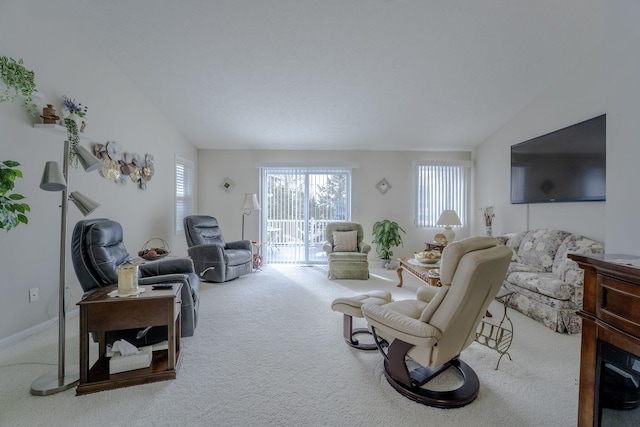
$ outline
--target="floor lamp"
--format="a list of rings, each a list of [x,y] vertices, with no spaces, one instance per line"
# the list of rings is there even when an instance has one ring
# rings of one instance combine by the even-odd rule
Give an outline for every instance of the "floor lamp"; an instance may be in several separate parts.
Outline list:
[[[99,204],[77,191],[72,192],[67,197],[68,187],[68,171],[70,150],[69,142],[65,140],[64,153],[63,174],[60,173],[59,164],[54,161],[47,161],[41,181],[40,188],[47,191],[62,191],[59,275],[59,306],[58,329],[58,372],[50,372],[36,379],[31,386],[31,394],[39,396],[51,395],[68,389],[76,385],[79,378],[79,369],[69,375],[65,374],[65,291],[66,233],[67,201],[71,200],[85,216],[97,208]],[[73,151],[86,172],[91,172],[101,167],[102,162],[83,147],[79,146]]]
[[[245,216],[250,215],[253,210],[260,210],[261,208],[258,202],[256,194],[245,194],[245,197],[243,205],[241,209],[250,211],[248,212],[244,212],[242,218],[242,240],[244,240]]]

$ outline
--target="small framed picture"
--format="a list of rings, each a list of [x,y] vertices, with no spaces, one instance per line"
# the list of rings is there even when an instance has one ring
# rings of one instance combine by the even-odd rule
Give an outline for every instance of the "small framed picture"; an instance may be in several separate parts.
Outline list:
[[[233,189],[235,187],[235,183],[230,179],[225,177],[221,185],[222,188],[228,193],[230,193]]]
[[[391,189],[391,185],[389,183],[386,179],[387,178],[384,178],[376,184],[376,188],[383,194],[384,194]]]

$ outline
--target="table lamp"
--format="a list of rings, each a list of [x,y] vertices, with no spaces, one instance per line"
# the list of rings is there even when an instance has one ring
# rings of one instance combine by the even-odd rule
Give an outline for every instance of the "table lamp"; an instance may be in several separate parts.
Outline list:
[[[442,225],[445,227],[442,231],[446,238],[448,243],[454,242],[455,237],[455,233],[452,229],[452,225],[461,225],[461,222],[457,214],[454,210],[444,210],[441,214],[436,224],[438,225]]]

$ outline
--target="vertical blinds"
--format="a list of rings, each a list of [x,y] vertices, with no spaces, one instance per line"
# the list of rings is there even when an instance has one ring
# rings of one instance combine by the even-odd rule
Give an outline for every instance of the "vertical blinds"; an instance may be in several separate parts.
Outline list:
[[[468,217],[470,165],[462,165],[422,164],[417,165],[417,182],[416,225],[420,227],[437,227],[436,223],[443,210],[454,209],[460,218],[463,227],[466,226]]]

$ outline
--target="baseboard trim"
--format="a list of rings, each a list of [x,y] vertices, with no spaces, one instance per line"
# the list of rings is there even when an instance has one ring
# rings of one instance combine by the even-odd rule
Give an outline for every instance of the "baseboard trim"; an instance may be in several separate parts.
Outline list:
[[[32,336],[42,332],[58,324],[58,317],[57,317],[39,324],[10,336],[0,340],[0,348],[5,348]],[[65,314],[67,320],[73,318],[78,317],[79,313],[79,309],[77,308]]]

